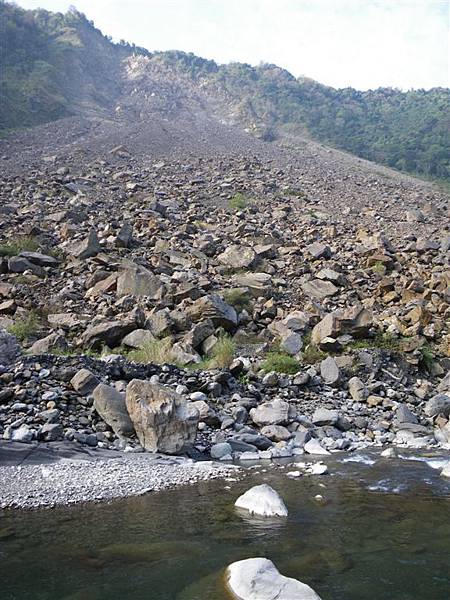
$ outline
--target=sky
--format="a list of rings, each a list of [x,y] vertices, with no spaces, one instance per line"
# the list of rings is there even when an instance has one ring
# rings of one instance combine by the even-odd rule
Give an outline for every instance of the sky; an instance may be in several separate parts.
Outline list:
[[[362,90],[393,86],[405,90],[439,86],[450,87],[450,0],[67,0],[18,0],[17,4],[25,8],[44,8],[48,10],[65,12],[71,4],[95,22],[96,26],[115,40],[124,39],[151,50],[179,49],[222,63],[237,61],[256,65],[262,62],[277,64],[297,76],[310,77],[324,84],[339,88],[350,86]]]

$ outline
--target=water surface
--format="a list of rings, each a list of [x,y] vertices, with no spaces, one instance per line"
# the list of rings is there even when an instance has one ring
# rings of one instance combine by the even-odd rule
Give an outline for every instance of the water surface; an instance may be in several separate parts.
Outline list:
[[[103,504],[25,512],[4,512],[0,514],[0,597],[4,600],[222,600],[229,598],[223,587],[223,568],[233,561],[262,555],[273,560],[281,572],[309,584],[326,600],[448,600],[450,587],[450,482],[439,477],[439,471],[422,461],[380,459],[375,455],[342,456],[328,460],[331,475],[289,479],[287,472],[296,468],[292,465],[279,470],[258,468],[238,483],[213,481],[186,488]],[[265,520],[247,517],[233,508],[234,499],[251,485],[268,482],[283,495],[290,512],[288,519]],[[314,500],[320,493],[326,502]]]

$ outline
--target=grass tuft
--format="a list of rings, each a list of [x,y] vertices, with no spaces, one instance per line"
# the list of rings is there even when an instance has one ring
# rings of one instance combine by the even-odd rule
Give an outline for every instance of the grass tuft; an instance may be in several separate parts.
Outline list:
[[[279,373],[294,374],[301,370],[301,364],[294,357],[282,352],[269,352],[261,364],[261,369],[266,373],[274,371]]]
[[[239,192],[234,195],[229,201],[229,208],[233,210],[244,210],[248,205],[250,201],[250,199],[244,194]]]
[[[20,341],[25,341],[36,335],[39,330],[40,321],[38,315],[34,311],[30,311],[28,314],[23,317],[16,320],[14,324],[8,327],[8,332],[16,337]]]
[[[426,344],[419,349],[419,351],[421,356],[419,361],[422,368],[429,372],[432,372],[435,361],[435,355],[433,350],[430,345]]]
[[[226,302],[230,305],[234,307],[237,311],[248,310],[251,306],[251,300],[249,294],[245,291],[238,288],[228,289],[223,292],[223,297]]]
[[[15,256],[19,254],[23,251],[37,251],[40,246],[39,241],[33,236],[24,236],[18,238],[13,242],[5,244],[0,244],[0,256],[10,257]]]
[[[149,364],[151,363],[156,364],[174,363],[174,357],[172,351],[173,342],[170,336],[162,339],[148,342],[142,346],[142,348],[134,350],[128,353],[128,358],[133,361],[138,363]]]

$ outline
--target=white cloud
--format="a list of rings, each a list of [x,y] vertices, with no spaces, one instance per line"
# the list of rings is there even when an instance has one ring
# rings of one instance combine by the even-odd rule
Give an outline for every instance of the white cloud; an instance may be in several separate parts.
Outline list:
[[[40,5],[50,10],[65,10],[72,2],[105,32],[117,39],[123,38],[150,49],[180,49],[222,62],[238,61],[256,64],[261,61],[275,63],[289,70],[296,76],[304,74],[326,84],[338,87],[352,86],[361,89],[383,86],[410,88],[449,86],[449,17],[450,5],[447,0],[36,0],[19,0],[20,5],[30,9]]]

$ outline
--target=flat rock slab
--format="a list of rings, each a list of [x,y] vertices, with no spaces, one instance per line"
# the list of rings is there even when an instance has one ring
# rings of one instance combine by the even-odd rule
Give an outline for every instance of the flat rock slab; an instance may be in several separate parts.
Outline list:
[[[0,467],[9,466],[42,465],[51,464],[63,461],[92,461],[119,458],[124,454],[117,451],[105,449],[94,449],[80,446],[70,441],[65,441],[49,443],[34,443],[26,444],[18,442],[0,440]]]

